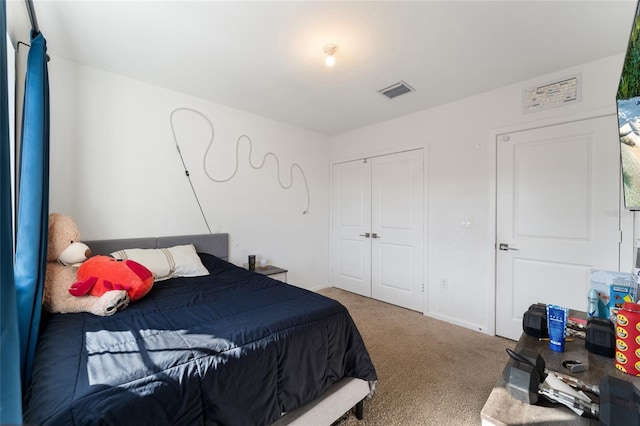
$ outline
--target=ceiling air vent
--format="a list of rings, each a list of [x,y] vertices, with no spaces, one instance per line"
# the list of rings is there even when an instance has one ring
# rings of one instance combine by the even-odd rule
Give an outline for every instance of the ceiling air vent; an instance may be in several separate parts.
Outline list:
[[[403,81],[400,82],[378,91],[381,94],[390,99],[394,98],[407,93],[415,91],[413,88]]]

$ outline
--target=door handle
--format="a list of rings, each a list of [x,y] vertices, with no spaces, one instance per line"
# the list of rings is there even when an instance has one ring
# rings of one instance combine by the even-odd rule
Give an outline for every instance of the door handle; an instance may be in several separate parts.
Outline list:
[[[368,233],[363,234],[359,234],[359,236],[364,236],[362,237],[368,238],[370,237],[370,233],[366,232]]]
[[[376,234],[378,233],[372,233],[372,236],[370,237],[375,238],[379,238],[381,237]]]
[[[511,247],[509,247],[509,244],[504,243],[500,243],[499,246],[499,250],[506,251],[510,250],[513,251],[519,251],[519,249]]]

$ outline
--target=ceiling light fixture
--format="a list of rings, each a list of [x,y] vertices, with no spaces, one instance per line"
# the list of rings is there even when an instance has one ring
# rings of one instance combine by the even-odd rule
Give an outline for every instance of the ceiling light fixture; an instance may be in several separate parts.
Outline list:
[[[326,65],[330,67],[332,67],[335,63],[335,59],[334,55],[337,50],[338,50],[338,46],[334,44],[329,44],[325,46],[324,47],[324,53],[326,54],[325,61]]]

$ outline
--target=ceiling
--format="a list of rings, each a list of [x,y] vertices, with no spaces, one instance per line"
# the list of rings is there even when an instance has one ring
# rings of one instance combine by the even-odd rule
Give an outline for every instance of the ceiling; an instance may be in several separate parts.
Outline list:
[[[625,52],[637,1],[514,1],[254,1],[34,1],[39,26],[47,41],[50,56],[63,58],[181,92],[323,134],[332,135],[415,112],[593,60]],[[16,38],[17,27],[28,20],[23,0],[8,0],[9,35]],[[403,79],[416,91],[390,100],[376,92]],[[331,69],[324,64],[323,48],[327,43],[337,43],[336,64]]]

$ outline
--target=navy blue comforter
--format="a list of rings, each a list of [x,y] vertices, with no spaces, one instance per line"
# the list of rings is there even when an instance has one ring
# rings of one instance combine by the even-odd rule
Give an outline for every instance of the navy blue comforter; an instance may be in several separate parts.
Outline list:
[[[376,381],[376,374],[361,337],[346,309],[335,300],[247,271],[210,255],[200,254],[211,275],[206,277],[177,278],[157,283],[146,297],[110,317],[99,317],[88,313],[52,315],[40,336],[31,385],[24,400],[24,421],[31,424],[196,425],[269,425],[287,412],[316,398],[344,376]]]

